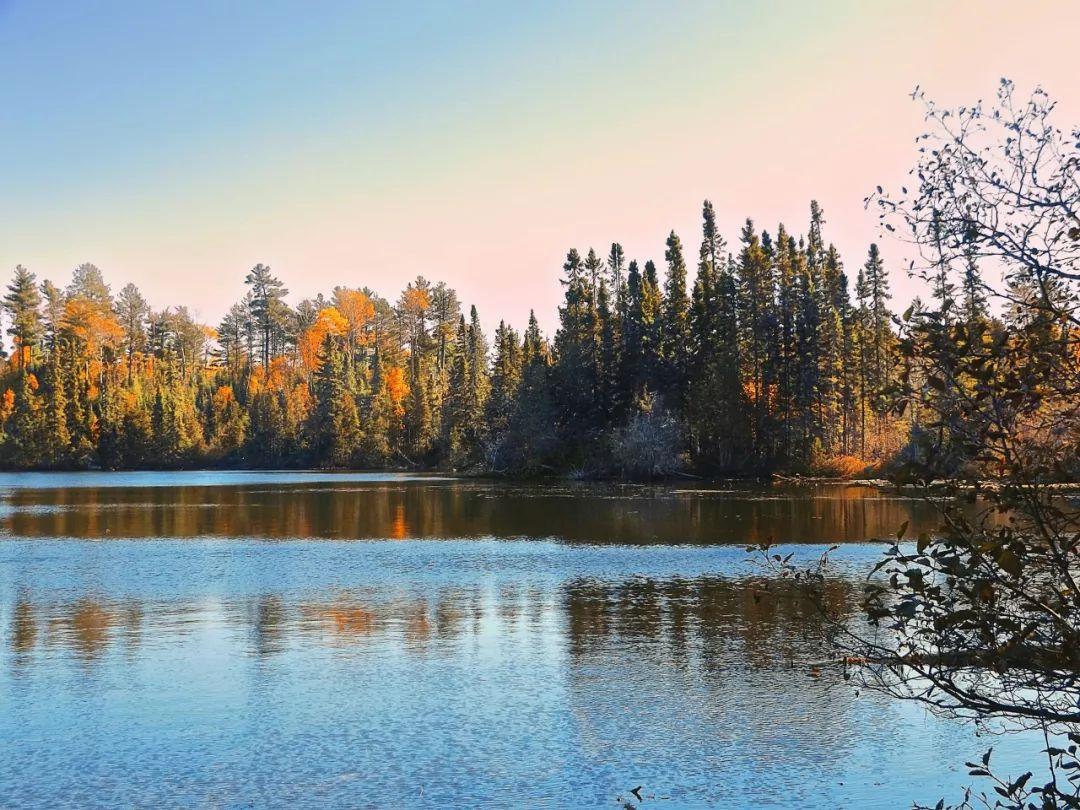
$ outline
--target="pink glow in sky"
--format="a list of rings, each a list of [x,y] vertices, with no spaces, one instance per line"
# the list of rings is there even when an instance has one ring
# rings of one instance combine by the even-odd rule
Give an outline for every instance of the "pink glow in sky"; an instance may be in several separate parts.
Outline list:
[[[811,198],[826,210],[826,239],[836,243],[851,271],[863,261],[878,224],[861,202],[874,185],[899,185],[913,162],[922,113],[908,95],[917,83],[942,104],[991,98],[1000,76],[1012,77],[1024,93],[1040,82],[1059,102],[1059,125],[1080,123],[1080,2],[914,2],[563,4],[528,11],[505,4],[436,4],[395,11],[357,10],[351,5],[228,4],[160,10],[153,4],[45,4],[0,2],[0,70],[10,78],[0,90],[4,190],[0,204],[0,265],[8,272],[18,263],[61,284],[83,260],[98,264],[116,289],[133,280],[156,307],[186,303],[212,324],[243,294],[243,276],[256,261],[271,265],[297,300],[338,285],[371,286],[392,300],[416,274],[447,282],[492,325],[502,316],[520,328],[532,307],[549,330],[561,295],[558,272],[567,249],[623,243],[630,258],[662,260],[664,236],[674,227],[695,256],[702,198],[712,199],[730,244],[748,215],[766,229],[804,230]],[[899,302],[917,290],[900,272],[901,246],[881,240]]]

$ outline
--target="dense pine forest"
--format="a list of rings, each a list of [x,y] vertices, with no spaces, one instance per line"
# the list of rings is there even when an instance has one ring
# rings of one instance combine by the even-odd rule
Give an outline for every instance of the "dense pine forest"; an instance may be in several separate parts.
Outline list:
[[[617,242],[605,252],[569,250],[562,268],[564,299],[555,336],[545,337],[533,316],[522,333],[503,321],[488,335],[474,306],[466,312],[453,288],[418,277],[393,302],[370,289],[345,287],[289,305],[285,286],[266,265],[258,264],[246,276],[247,293],[214,329],[195,321],[184,305],[154,311],[132,283],[115,293],[95,265],[80,265],[66,290],[18,266],[3,301],[12,348],[0,386],[0,453],[7,468],[277,467],[434,468],[496,473],[655,476],[676,474],[755,475],[777,472],[854,475],[913,450],[920,430],[917,404],[901,415],[887,406],[888,392],[905,366],[890,305],[889,274],[876,244],[852,272],[823,236],[823,210],[812,202],[805,237],[780,226],[768,233],[747,220],[733,249],[718,232],[713,206],[706,200],[696,258],[673,231],[665,243],[663,266],[628,259]],[[983,324],[991,331],[1008,330],[1009,322],[989,318],[974,260],[956,283],[943,275],[930,305],[914,302],[915,316]]]

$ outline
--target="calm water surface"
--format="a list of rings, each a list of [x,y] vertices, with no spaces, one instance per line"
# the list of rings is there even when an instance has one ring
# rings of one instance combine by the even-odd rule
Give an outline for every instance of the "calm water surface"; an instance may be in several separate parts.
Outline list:
[[[0,807],[123,806],[620,807],[641,784],[645,807],[903,807],[952,795],[969,781],[961,764],[996,742],[999,759],[1017,774],[1041,747],[1033,738],[980,739],[972,727],[931,717],[916,707],[857,692],[834,672],[811,678],[808,665],[827,654],[820,620],[798,598],[760,598],[766,583],[739,544],[774,539],[809,557],[833,540],[843,542],[832,598],[854,611],[860,580],[882,551],[876,543],[908,519],[914,532],[934,529],[933,508],[861,487],[827,486],[780,489],[701,487],[520,486],[424,477],[348,474],[258,473],[97,474],[0,476]]]

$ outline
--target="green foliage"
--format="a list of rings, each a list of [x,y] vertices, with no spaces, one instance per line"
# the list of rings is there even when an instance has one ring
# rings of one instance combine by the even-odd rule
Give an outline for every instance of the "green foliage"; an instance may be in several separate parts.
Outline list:
[[[774,238],[746,223],[737,257],[727,250],[712,204],[704,202],[696,275],[691,286],[682,242],[673,231],[665,241],[663,281],[653,261],[629,261],[617,242],[606,253],[569,251],[564,264],[558,328],[549,346],[533,315],[523,335],[501,322],[490,348],[475,307],[464,315],[455,291],[417,276],[393,304],[370,289],[340,288],[288,306],[285,285],[262,263],[246,274],[247,295],[229,309],[214,334],[182,306],[153,310],[132,283],[114,298],[99,269],[82,264],[65,292],[18,267],[5,299],[13,337],[29,350],[8,369],[11,406],[4,417],[2,459],[9,467],[119,467],[192,465],[434,467],[527,474],[569,471],[591,475],[652,475],[689,465],[706,474],[767,474],[775,470],[806,471],[855,453],[873,463],[901,446],[909,423],[886,414],[884,392],[896,381],[897,341],[889,319],[884,265],[875,247],[860,278],[858,307],[852,307],[838,254],[823,242],[823,213],[813,202],[808,239],[798,240],[780,225]],[[662,436],[665,461],[631,465],[625,452],[644,436]],[[13,377],[30,376],[29,394]]]

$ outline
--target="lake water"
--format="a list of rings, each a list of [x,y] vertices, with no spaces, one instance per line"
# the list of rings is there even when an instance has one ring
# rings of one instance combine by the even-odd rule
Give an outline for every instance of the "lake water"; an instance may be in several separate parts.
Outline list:
[[[407,476],[301,473],[85,474],[0,475],[0,807],[170,806],[525,807],[901,807],[953,797],[970,781],[962,764],[994,743],[1014,776],[1037,761],[1041,740],[1013,736],[987,739],[970,726],[929,716],[916,706],[857,691],[830,669],[813,678],[809,664],[828,654],[820,619],[798,596],[761,598],[767,583],[740,544],[774,539],[809,557],[836,540],[839,572],[831,598],[855,611],[859,582],[883,548],[868,541],[889,536],[907,519],[914,531],[934,529],[934,509],[920,502],[855,486],[812,486],[777,489],[724,487],[531,486]]]

